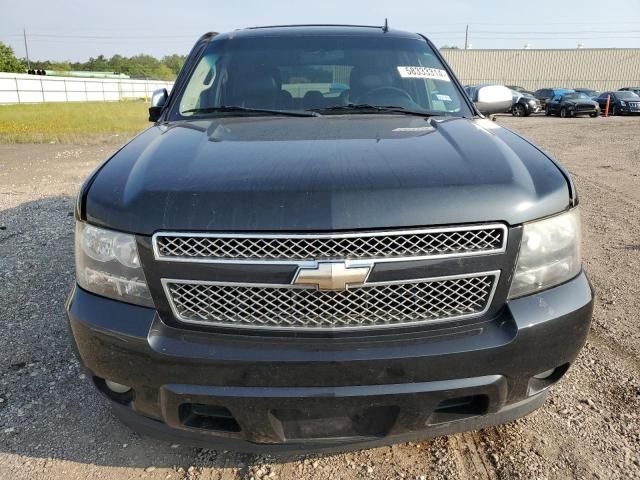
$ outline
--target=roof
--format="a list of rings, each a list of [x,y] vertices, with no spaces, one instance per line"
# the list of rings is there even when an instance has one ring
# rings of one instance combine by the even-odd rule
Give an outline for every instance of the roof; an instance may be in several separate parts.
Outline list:
[[[277,26],[269,26],[253,27],[242,29],[220,34],[213,38],[217,39],[240,38],[274,36],[289,36],[293,37],[309,35],[338,35],[361,36],[387,36],[394,37],[422,39],[419,34],[390,29],[385,31],[383,26],[336,25],[281,25]]]

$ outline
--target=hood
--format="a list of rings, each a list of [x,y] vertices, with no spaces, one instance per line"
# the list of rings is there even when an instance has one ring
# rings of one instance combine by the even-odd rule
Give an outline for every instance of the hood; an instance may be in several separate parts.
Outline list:
[[[521,98],[525,98],[527,100],[536,100],[537,102],[537,99],[533,94],[525,92],[515,90],[511,90],[512,92],[512,96],[515,102]]]
[[[90,186],[86,199],[86,216],[90,222],[117,230],[149,235],[159,230],[222,231],[325,231],[420,226],[499,221],[515,224],[553,214],[569,207],[569,184],[556,165],[535,147],[512,132],[486,119],[434,118],[387,115],[338,115],[306,118],[280,117],[219,118],[154,126],[143,132],[105,163]]]
[[[598,103],[591,99],[587,98],[581,98],[579,99],[575,99],[565,100],[565,102],[564,103],[576,105],[579,104],[593,105],[594,106],[598,105]]]

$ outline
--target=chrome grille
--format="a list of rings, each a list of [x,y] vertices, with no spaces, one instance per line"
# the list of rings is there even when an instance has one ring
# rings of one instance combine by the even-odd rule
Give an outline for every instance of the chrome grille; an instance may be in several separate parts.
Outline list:
[[[465,276],[382,284],[371,284],[339,291],[324,291],[308,288],[293,288],[289,286],[258,286],[177,280],[164,280],[163,283],[175,315],[181,321],[215,326],[278,329],[338,329],[386,327],[442,321],[483,314],[488,309],[494,292],[499,271]]]
[[[335,234],[292,235],[264,234],[247,235],[237,234],[207,234],[159,233],[154,236],[154,251],[157,259],[180,261],[290,261],[340,259],[387,259],[441,255],[483,254],[503,251],[506,244],[506,227],[502,225],[490,225],[439,229]]]

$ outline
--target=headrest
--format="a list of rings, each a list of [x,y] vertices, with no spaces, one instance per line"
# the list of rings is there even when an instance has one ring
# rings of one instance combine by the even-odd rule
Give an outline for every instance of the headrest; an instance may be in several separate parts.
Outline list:
[[[360,67],[354,67],[351,72],[350,79],[350,89],[360,94],[365,93],[374,89],[387,86],[394,86],[398,77],[393,72],[385,69],[379,69]]]
[[[281,90],[281,86],[282,84],[279,72],[276,68],[261,67],[251,71],[244,72],[242,76],[242,82],[238,82],[241,91],[251,94],[255,94],[268,93]]]

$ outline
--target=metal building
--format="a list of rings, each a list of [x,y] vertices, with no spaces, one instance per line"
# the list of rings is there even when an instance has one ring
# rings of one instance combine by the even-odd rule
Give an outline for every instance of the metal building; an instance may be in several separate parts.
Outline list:
[[[598,90],[615,90],[627,86],[640,86],[640,49],[569,49],[523,50],[509,49],[502,50],[494,49],[478,50],[442,49],[442,53],[463,84],[495,83],[521,86],[531,90],[545,87],[590,88]]]

